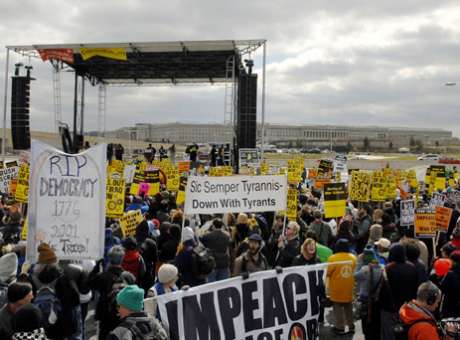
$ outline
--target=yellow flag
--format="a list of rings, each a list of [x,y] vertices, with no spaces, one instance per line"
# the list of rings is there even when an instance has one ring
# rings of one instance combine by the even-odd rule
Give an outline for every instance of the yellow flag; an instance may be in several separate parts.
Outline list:
[[[118,60],[125,61],[127,60],[127,56],[126,51],[124,48],[80,48],[80,53],[84,61],[96,56],[105,57],[105,58]]]

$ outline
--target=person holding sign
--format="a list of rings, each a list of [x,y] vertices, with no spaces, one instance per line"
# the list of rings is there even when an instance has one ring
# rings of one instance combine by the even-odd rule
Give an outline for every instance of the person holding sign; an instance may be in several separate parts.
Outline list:
[[[286,228],[285,235],[281,235],[278,240],[279,256],[275,262],[275,266],[286,267],[291,266],[294,259],[299,253],[300,248],[300,244],[299,235],[300,227],[297,222],[290,221]]]

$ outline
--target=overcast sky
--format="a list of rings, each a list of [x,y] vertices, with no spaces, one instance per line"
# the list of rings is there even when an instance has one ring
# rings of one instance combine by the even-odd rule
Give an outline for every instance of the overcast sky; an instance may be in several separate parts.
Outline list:
[[[202,40],[267,38],[267,96],[266,119],[269,123],[402,126],[449,129],[460,136],[460,35],[460,1],[421,0],[321,1],[261,0],[241,1],[197,0],[193,1],[109,0],[87,1],[64,0],[40,1],[0,1],[0,41],[5,45],[50,43]],[[224,88],[220,85],[194,87],[135,88],[109,89],[107,130],[141,122],[222,122],[224,117]],[[36,78],[32,90],[31,124],[34,130],[53,130],[53,103],[50,65],[32,59]],[[97,90],[88,88],[86,130],[96,130]],[[72,109],[72,76],[67,74],[63,76],[63,99],[64,119],[70,122]],[[0,50],[0,86],[3,99],[5,53]],[[256,71],[260,71],[262,54],[255,54]],[[13,54],[10,69],[15,62],[29,60]],[[445,82],[458,82],[458,86],[446,87]]]

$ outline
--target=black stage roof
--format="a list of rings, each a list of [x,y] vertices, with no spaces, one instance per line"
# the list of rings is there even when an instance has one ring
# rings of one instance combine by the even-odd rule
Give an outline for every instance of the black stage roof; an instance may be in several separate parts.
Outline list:
[[[123,43],[79,44],[63,44],[20,46],[7,46],[8,49],[26,55],[39,56],[37,50],[53,50],[70,49],[73,54],[73,63],[63,61],[69,67],[77,71],[78,75],[84,75],[94,83],[102,83],[110,85],[138,85],[161,84],[202,83],[218,83],[232,81],[232,74],[228,72],[229,66],[228,62],[234,55],[236,65],[234,77],[238,77],[239,72],[245,72],[242,62],[242,56],[256,50],[264,44],[266,40],[260,39],[258,40],[236,40],[163,42]],[[119,60],[95,55],[84,61],[80,49],[123,49],[126,53],[126,60]]]

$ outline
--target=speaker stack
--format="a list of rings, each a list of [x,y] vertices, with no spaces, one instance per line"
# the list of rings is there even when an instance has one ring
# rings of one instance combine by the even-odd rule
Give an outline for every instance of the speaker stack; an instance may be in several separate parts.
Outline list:
[[[12,77],[12,87],[11,110],[11,128],[13,149],[18,150],[26,150],[30,149],[30,93],[30,81],[31,83],[30,71],[31,67],[26,67],[27,71],[27,76],[19,76],[19,67],[22,65],[16,64],[16,69],[15,76]]]
[[[257,118],[257,74],[243,74],[245,75],[240,75],[238,83],[237,120],[237,148],[256,148]]]

